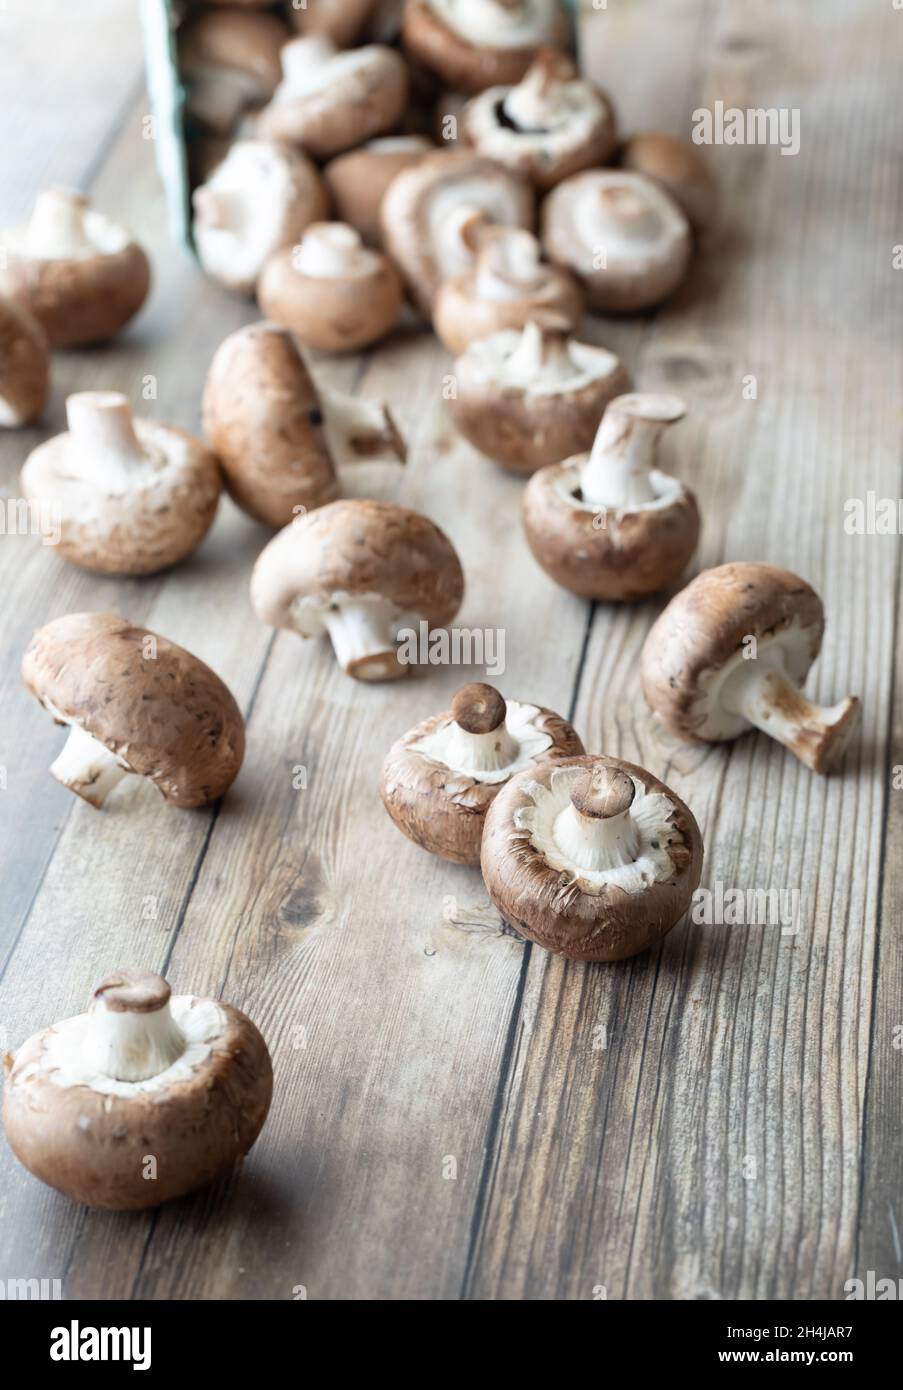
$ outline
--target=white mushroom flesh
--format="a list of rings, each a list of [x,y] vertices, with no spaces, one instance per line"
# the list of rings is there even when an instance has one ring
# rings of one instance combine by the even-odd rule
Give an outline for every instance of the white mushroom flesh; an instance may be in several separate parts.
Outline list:
[[[127,762],[91,735],[81,726],[63,717],[47,705],[58,721],[69,725],[70,733],[62,751],[49,769],[52,777],[100,810],[109,795],[122,779],[132,771]]]
[[[667,258],[673,246],[683,244],[687,234],[686,218],[671,197],[643,176],[605,170],[602,178],[585,178],[571,194],[570,216],[573,228],[573,261],[581,273],[591,276],[599,272],[599,257],[607,270],[617,273],[628,267],[637,277]],[[567,191],[567,184],[558,187]]]
[[[469,733],[452,718],[411,744],[408,749],[477,782],[499,783],[530,766],[552,746],[552,737],[537,725],[542,713],[537,706],[506,700],[506,718],[498,728],[487,733]]]
[[[329,635],[337,661],[346,673],[365,661],[372,679],[377,679],[380,670],[385,675],[398,671],[396,635],[404,620],[404,615],[393,601],[378,593],[352,594],[345,592],[335,592],[328,595],[307,595],[295,599],[291,606],[291,626],[303,637],[313,637],[326,630]]]
[[[428,0],[429,6],[448,28],[473,45],[505,49],[533,47],[543,42],[553,30],[558,0]]]
[[[315,223],[306,230],[300,243],[292,249],[291,266],[300,275],[316,279],[348,279],[365,277],[376,272],[383,263],[378,254],[364,245],[358,231],[342,223]]]
[[[5,235],[4,239],[13,253],[37,260],[74,260],[119,253],[130,243],[130,236],[126,230],[103,215],[91,209],[86,198],[79,194],[59,189],[48,189],[38,195],[29,221],[25,228]]]
[[[680,419],[686,411],[683,402],[676,397],[637,393],[617,398],[608,405],[598,430],[590,453],[580,472],[580,488],[584,504],[619,511],[641,509],[660,500],[660,492],[652,481],[655,473],[653,466],[662,432],[666,425]]]
[[[428,200],[426,244],[431,247],[440,281],[462,274],[474,265],[475,254],[467,234],[476,222],[487,221],[504,225],[516,220],[509,188],[484,177],[454,179],[435,187]]]
[[[513,228],[490,236],[478,250],[474,287],[477,299],[493,302],[516,301],[539,290],[550,277],[549,268],[542,264],[539,244],[529,232]]]
[[[532,320],[522,331],[506,330],[472,343],[467,350],[468,365],[475,381],[526,392],[532,395],[547,395],[582,391],[594,382],[614,376],[620,369],[619,357],[604,348],[582,343],[556,332],[546,333]]]
[[[373,61],[374,45],[340,52],[332,41],[322,36],[312,36],[295,39],[284,45],[281,51],[283,78],[273,97],[273,106],[287,105],[332,88],[351,79]]]
[[[335,459],[338,467],[359,462],[404,462],[406,454],[404,443],[387,404],[320,387],[319,396],[325,433],[330,452]]]

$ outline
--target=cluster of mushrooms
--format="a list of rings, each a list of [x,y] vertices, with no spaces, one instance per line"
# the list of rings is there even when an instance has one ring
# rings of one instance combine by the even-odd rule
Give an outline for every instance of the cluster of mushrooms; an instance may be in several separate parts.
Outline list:
[[[653,132],[620,141],[609,100],[575,70],[558,0],[310,0],[306,6],[191,6],[177,36],[195,168],[194,239],[203,269],[234,293],[256,296],[266,318],[234,331],[214,353],[202,398],[202,438],[133,414],[126,396],[110,391],[75,392],[67,401],[67,432],[34,448],[21,471],[23,497],[59,515],[61,558],[97,574],[142,576],[179,564],[203,542],[225,489],[240,509],[275,532],[252,568],[250,601],[263,624],[329,640],[340,668],[358,682],[391,682],[407,674],[397,646],[400,628],[450,625],[464,598],[464,571],[452,541],[428,516],[347,485],[366,462],[404,466],[406,448],[388,405],[324,390],[311,372],[309,353],[357,350],[385,338],[405,312],[426,318],[455,359],[450,409],[458,430],[480,453],[526,480],[521,515],[531,554],[557,585],[594,602],[636,601],[678,583],[699,544],[700,510],[692,490],[660,465],[659,440],[686,412],[676,395],[634,391],[616,354],[576,337],[583,310],[634,311],[655,307],[679,285],[716,208],[713,182],[692,146]],[[588,753],[571,723],[540,705],[473,682],[388,750],[379,787],[388,816],[413,843],[456,864],[478,866],[501,919],[525,938],[573,960],[617,962],[655,945],[685,913],[702,874],[703,840],[689,807],[649,771],[614,757]],[[81,1203],[120,1209],[150,1206],[218,1177],[251,1147],[265,1119],[273,1086],[269,1053],[253,1022],[228,1004],[171,993],[161,976],[125,968],[96,988],[88,1012],[34,1035],[8,1063],[3,1117],[11,1148],[33,1173]],[[205,807],[228,792],[245,755],[244,716],[223,681],[191,652],[112,613],[70,613],[36,631],[21,667],[25,686],[69,736],[50,772],[98,810],[128,775],[148,779],[175,808]],[[758,727],[818,772],[838,761],[860,714],[855,697],[821,708],[801,693],[825,632],[822,602],[806,581],[771,564],[736,561],[703,571],[665,606],[644,644],[639,679],[648,704],[664,728],[687,742],[724,742]],[[74,193],[41,193],[26,229],[5,235],[0,282],[0,427],[37,420],[47,397],[49,351],[109,339],[139,310],[151,283],[147,257],[131,236]]]

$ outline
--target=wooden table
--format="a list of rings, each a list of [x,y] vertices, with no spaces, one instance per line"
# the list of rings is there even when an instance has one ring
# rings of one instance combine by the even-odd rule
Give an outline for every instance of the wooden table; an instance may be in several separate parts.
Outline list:
[[[783,563],[810,579],[826,599],[828,636],[809,688],[821,699],[860,694],[865,724],[841,774],[818,778],[761,736],[702,752],[674,746],[656,733],[637,689],[638,652],[661,603],[593,608],[554,588],[528,557],[517,514],[521,488],[456,439],[439,397],[448,359],[428,335],[407,331],[365,358],[318,363],[321,379],[392,399],[412,450],[400,497],[437,518],[461,550],[469,585],[460,625],[506,630],[505,692],[570,713],[590,749],[623,755],[661,775],[692,806],[706,837],[706,886],[800,890],[801,931],[680,924],[657,952],[612,968],[566,964],[494,927],[478,872],[450,867],[413,848],[389,823],[376,794],[380,759],[396,735],[439,708],[471,671],[434,668],[398,686],[365,688],[342,676],[324,647],[263,630],[249,609],[248,570],[268,535],[226,503],[202,551],[171,574],[139,581],[97,579],[65,565],[34,537],[3,537],[2,690],[2,1026],[8,1045],[85,1005],[93,981],[124,962],[166,971],[175,989],[222,995],[254,1016],[272,1048],[275,1102],[261,1141],[231,1181],[151,1214],[119,1216],[80,1209],[37,1183],[0,1147],[0,1277],[61,1277],[64,1297],[252,1298],[469,1299],[840,1298],[850,1275],[900,1276],[902,904],[900,704],[893,704],[900,538],[846,535],[843,504],[847,497],[900,495],[903,274],[892,266],[903,232],[900,167],[902,15],[885,0],[862,4],[613,0],[583,31],[592,68],[614,94],[624,123],[688,133],[691,111],[704,103],[799,107],[802,147],[794,158],[766,146],[712,150],[723,191],[724,223],[679,296],[660,313],[629,322],[594,320],[586,331],[625,355],[640,385],[678,389],[690,404],[670,461],[698,492],[705,520],[699,567],[745,556]],[[145,413],[197,430],[202,382],[216,344],[253,312],[207,283],[168,238],[143,118],[139,33],[132,9],[92,2],[2,11],[3,222],[21,218],[40,185],[75,182],[137,231],[154,257],[155,287],[147,310],[114,346],[55,356],[53,401],[43,426],[1,440],[4,496],[16,495],[18,465],[38,439],[63,427],[65,394],[91,386],[123,389],[139,407],[149,377],[157,386]],[[137,778],[124,783],[101,814],[69,795],[46,772],[63,737],[19,685],[18,662],[34,627],[77,609],[117,610],[185,645],[216,667],[245,708],[248,759],[233,792],[210,813],[177,813]]]

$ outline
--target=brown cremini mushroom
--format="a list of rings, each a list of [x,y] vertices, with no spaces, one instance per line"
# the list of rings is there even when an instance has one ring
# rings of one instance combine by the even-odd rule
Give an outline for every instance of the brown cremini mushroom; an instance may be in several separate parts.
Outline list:
[[[0,242],[7,253],[0,263],[0,292],[25,306],[40,323],[53,347],[71,347],[107,340],[124,327],[144,303],[150,284],[150,267],[145,253],[124,228],[92,209],[87,199],[78,193],[51,188],[38,196],[27,227],[0,233]]]
[[[290,629],[307,638],[328,632],[339,666],[355,679],[371,682],[403,678],[408,668],[399,660],[396,639],[400,629],[423,621],[431,628],[448,625],[460,607],[464,590],[464,577],[456,551],[444,533],[428,517],[407,508],[366,498],[335,501],[300,518],[275,536],[258,558],[251,579],[251,601],[260,620],[270,626]]]
[[[192,12],[178,30],[179,72],[187,87],[185,109],[186,115],[217,135],[229,135],[244,111],[260,107],[271,98],[281,78],[280,50],[290,36],[288,24],[276,14],[236,8],[213,8]]]
[[[645,176],[662,186],[682,208],[695,232],[700,235],[711,226],[715,219],[717,208],[717,186],[710,169],[696,146],[672,136],[656,132],[643,132],[635,135],[625,142],[619,156],[622,167]]]
[[[213,999],[189,995],[171,996],[170,986],[159,974],[126,967],[112,972],[96,987],[87,1012],[58,1022],[29,1038],[14,1057],[5,1057],[3,1122],[11,1150],[32,1175],[77,1202],[111,1211],[150,1208],[203,1186],[229,1171],[250,1150],[265,1122],[272,1094],[272,1068],[266,1044],[253,1022],[237,1008]]]
[[[216,460],[202,442],[179,429],[150,420],[133,418],[127,398],[116,392],[92,391],[76,393],[66,400],[69,431],[44,442],[28,456],[20,478],[24,497],[56,514],[60,524],[59,554],[65,559],[93,572],[126,575],[150,574],[175,565],[196,549],[213,523],[223,482]]]
[[[336,157],[324,168],[323,175],[340,220],[354,227],[369,246],[382,247],[382,234],[380,213],[383,196],[397,173],[415,163],[433,148],[432,142],[424,135],[396,135],[377,138],[356,149]]]
[[[361,38],[368,27],[381,0],[305,0],[297,5],[290,4],[288,12],[295,29],[304,36],[315,35],[326,36],[341,48],[346,48]]]
[[[529,320],[541,326],[570,330],[577,326],[583,310],[583,294],[572,274],[542,262],[540,247],[534,235],[520,228],[480,224],[465,233],[474,244],[476,261],[472,269],[444,281],[435,295],[433,317],[435,331],[448,350],[460,354],[473,342],[507,329],[523,329]]]
[[[244,753],[244,720],[232,695],[220,678],[197,657],[166,639],[108,613],[75,613],[56,619],[35,633],[23,659],[22,678],[29,691],[70,734],[65,747],[49,771],[59,782],[99,809],[118,782],[130,772],[149,779],[170,804],[186,809],[202,806],[221,798],[237,776]]]
[[[533,193],[527,181],[468,150],[437,150],[398,173],[382,199],[383,245],[400,269],[419,309],[429,317],[441,282],[470,270],[474,262],[475,230],[486,222],[530,229],[533,219]]]
[[[607,406],[590,452],[540,470],[530,479],[523,498],[523,521],[530,549],[541,567],[561,586],[578,595],[598,601],[630,601],[657,591],[676,580],[696,549],[701,524],[694,494],[679,480],[655,467],[657,444],[664,428],[684,416],[685,404],[675,396],[635,393],[615,398]]]
[[[627,374],[619,358],[603,347],[583,343],[556,329],[542,329],[532,321],[520,332],[506,331],[474,343],[455,362],[451,373],[456,387],[448,402],[456,427],[474,447],[511,471],[523,475],[590,449],[606,405],[628,386]]]
[[[340,52],[328,38],[317,36],[292,40],[282,49],[283,79],[271,102],[260,113],[257,124],[261,136],[298,145],[318,159],[326,159],[392,130],[404,112],[408,94],[408,76],[404,61],[396,51],[384,45],[372,45]]]
[[[267,259],[280,248],[292,246],[310,224],[321,220],[329,214],[329,195],[315,165],[301,152],[265,140],[243,140],[235,143],[207,180],[193,191],[193,236],[199,259],[206,273],[232,291],[251,295]]]
[[[543,206],[543,248],[548,259],[573,271],[583,283],[589,306],[602,311],[636,311],[654,307],[677,288],[689,268],[692,245],[689,224],[681,208],[664,189],[644,176],[626,170],[600,169],[573,175],[552,189]]]
[[[702,742],[733,740],[754,726],[786,747],[809,768],[822,773],[840,759],[859,721],[860,701],[849,695],[828,708],[809,701],[800,689],[821,648],[825,622],[822,601],[807,582],[786,570],[762,562],[736,562],[704,571],[674,598],[650,630],[641,658],[641,681],[646,700],[668,730],[684,740]]]
[[[450,709],[423,721],[393,744],[382,766],[381,797],[392,820],[408,838],[428,851],[456,863],[479,865],[484,818],[489,805],[512,776],[546,759],[556,760],[583,752],[583,745],[571,725],[555,713],[536,705],[505,699],[492,686],[473,682],[457,691]]]
[[[269,319],[291,331],[303,346],[333,353],[359,350],[385,337],[395,322],[405,294],[398,271],[383,253],[364,245],[359,233],[352,227],[340,222],[317,222],[308,227],[299,244],[275,253],[265,266],[258,285],[258,302]]]
[[[209,369],[203,397],[203,430],[222,465],[228,491],[237,505],[254,518],[276,528],[284,527],[299,515],[338,498],[341,489],[336,467],[385,462],[404,463],[405,445],[386,406],[376,402],[317,387],[288,330],[262,322],[235,331],[219,347]]]
[[[435,74],[449,88],[471,94],[490,87],[517,83],[524,76],[538,49],[546,45],[566,47],[570,38],[568,20],[558,0],[407,0],[402,29],[403,44],[412,57]]]
[[[49,387],[50,354],[46,336],[41,326],[27,309],[10,299],[0,297],[0,428],[18,428],[39,419],[46,403]]]
[[[490,897],[505,922],[528,939],[553,952],[581,961],[612,962],[630,957],[658,943],[686,912],[702,874],[703,846],[698,826],[688,807],[662,782],[637,765],[607,756],[585,756],[541,764],[514,777],[495,798],[486,815],[480,865]]]
[[[570,175],[608,162],[616,146],[615,119],[608,99],[590,82],[580,78],[570,57],[556,49],[542,48],[521,81],[513,87],[492,87],[472,99],[463,114],[463,130],[466,140],[484,155],[530,178],[537,188],[545,192]]]

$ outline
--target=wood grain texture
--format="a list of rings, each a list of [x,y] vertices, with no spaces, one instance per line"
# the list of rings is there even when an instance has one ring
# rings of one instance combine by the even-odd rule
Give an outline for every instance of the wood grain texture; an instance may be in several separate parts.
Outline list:
[[[800,932],[680,924],[657,953],[614,967],[566,965],[497,928],[477,872],[436,861],[401,838],[378,803],[379,762],[390,743],[484,669],[431,668],[394,687],[362,687],[341,676],[324,645],[264,631],[249,610],[247,576],[268,533],[224,503],[214,531],[193,560],[157,580],[103,581],[68,568],[34,537],[0,537],[2,611],[0,853],[0,1025],[9,1044],[83,1006],[93,981],[118,963],[165,969],[175,989],[215,993],[252,1013],[272,1049],[277,1082],[271,1118],[249,1158],[226,1183],[154,1213],[124,1216],[78,1209],[32,1180],[0,1145],[0,1277],[62,1277],[65,1297],[229,1298],[330,1299],[579,1298],[839,1298],[850,1274],[900,1272],[901,976],[900,797],[890,771],[903,761],[903,729],[891,700],[900,577],[898,537],[847,537],[842,502],[865,491],[900,496],[901,273],[890,269],[901,223],[898,52],[903,17],[888,7],[799,4],[672,1],[649,28],[646,5],[618,4],[584,22],[586,55],[614,95],[624,129],[659,127],[686,134],[692,109],[713,102],[800,107],[802,150],[791,159],[768,147],[715,149],[725,217],[680,295],[660,313],[636,321],[592,320],[586,332],[622,352],[641,385],[679,390],[691,405],[669,459],[697,491],[705,518],[700,566],[742,556],[783,562],[809,578],[825,597],[829,634],[810,686],[819,699],[861,694],[865,725],[841,775],[820,780],[759,736],[711,751],[676,746],[655,733],[637,689],[638,653],[660,603],[596,610],[556,589],[532,564],[518,524],[521,487],[456,439],[440,396],[449,358],[428,334],[406,329],[368,357],[316,363],[323,381],[390,400],[411,446],[407,471],[381,483],[440,522],[460,550],[469,587],[457,625],[505,631],[504,691],[572,715],[588,747],[632,758],[669,782],[694,810],[707,842],[705,885],[800,891]],[[19,686],[18,661],[33,627],[77,608],[118,610],[196,651],[228,682],[248,717],[248,755],[234,791],[212,812],[177,813],[132,778],[99,814],[66,794],[45,772],[62,736]],[[7,217],[19,216],[45,178],[90,183],[99,204],[140,230],[157,272],[150,306],[114,347],[57,356],[47,433],[62,428],[64,395],[79,385],[123,388],[137,404],[148,374],[158,385],[146,412],[196,431],[202,381],[218,341],[254,311],[207,284],[167,237],[139,100],[128,113],[91,107],[50,150],[60,111],[16,157]],[[139,78],[138,34],[123,20],[110,73],[122,102]],[[0,485],[14,497],[19,464],[44,430],[0,438]],[[44,57],[46,89],[72,92],[61,57]],[[757,400],[742,397],[747,376],[757,377]]]

